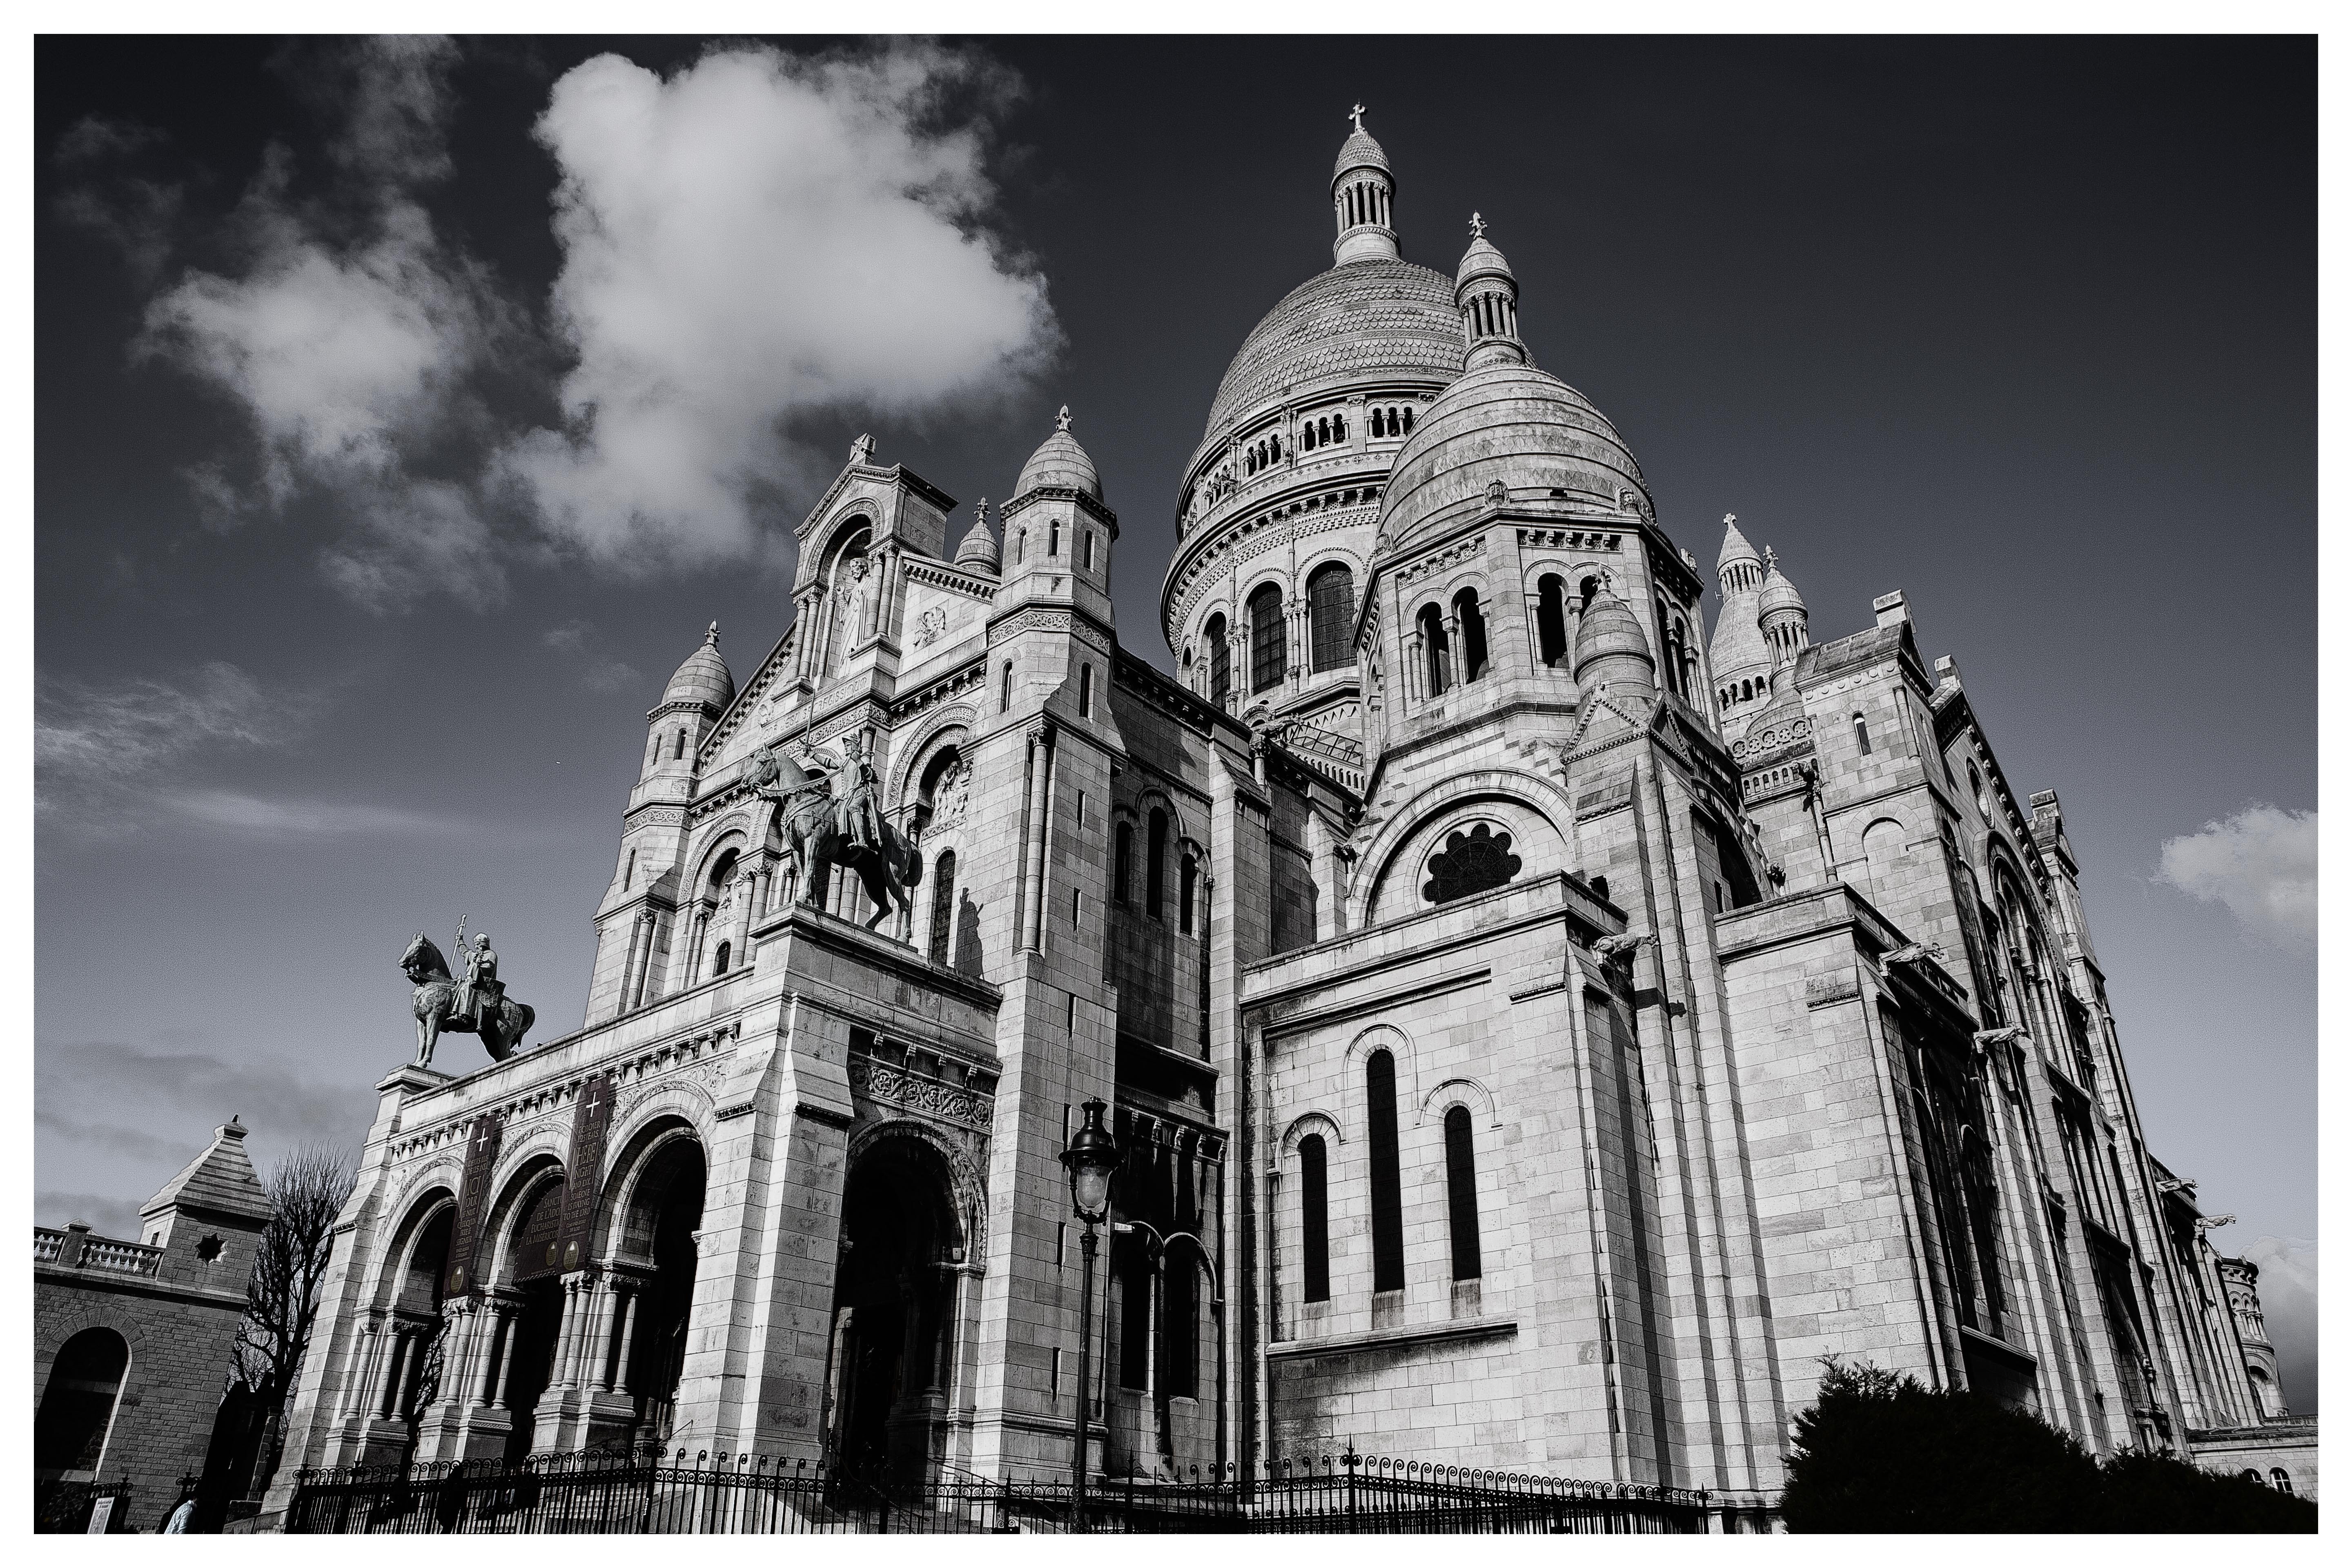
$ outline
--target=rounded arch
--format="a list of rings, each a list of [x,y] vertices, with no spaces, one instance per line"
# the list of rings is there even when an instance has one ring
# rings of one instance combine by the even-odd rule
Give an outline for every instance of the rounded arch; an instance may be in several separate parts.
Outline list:
[[[132,1353],[130,1339],[112,1326],[95,1325],[82,1328],[65,1341],[50,1362],[36,1414],[34,1460],[37,1480],[101,1475],[121,1397],[129,1382]]]
[[[378,1308],[403,1306],[411,1291],[410,1277],[420,1262],[428,1259],[436,1242],[446,1252],[449,1222],[454,1220],[457,1208],[456,1182],[435,1184],[405,1201],[389,1244],[380,1254],[377,1269],[362,1300]],[[442,1233],[437,1238],[433,1234],[437,1226]]]
[[[1286,1160],[1296,1157],[1299,1142],[1307,1135],[1321,1135],[1333,1146],[1344,1146],[1348,1141],[1338,1118],[1321,1110],[1309,1110],[1296,1116],[1286,1129],[1279,1142],[1281,1156]]]
[[[869,548],[879,525],[870,510],[862,505],[853,505],[826,523],[810,552],[810,558],[818,563],[817,578],[824,579],[838,564],[840,558],[853,547]]]
[[[551,1150],[540,1150],[520,1162],[503,1182],[493,1184],[492,1191],[498,1194],[485,1220],[477,1265],[487,1276],[485,1282],[511,1287],[517,1275],[537,1260],[517,1258],[516,1250],[526,1231],[551,1218],[545,1211],[550,1203],[560,1206],[568,1173]]]
[[[1390,1054],[1393,1064],[1399,1105],[1418,1105],[1420,1076],[1411,1037],[1393,1024],[1374,1024],[1359,1032],[1350,1041],[1345,1054],[1343,1101],[1346,1123],[1363,1129],[1367,1124],[1365,1067],[1372,1056],[1383,1050]]]
[[[893,742],[895,763],[887,784],[889,806],[896,809],[919,797],[923,781],[942,750],[952,749],[961,753],[969,750],[971,733],[979,723],[979,715],[967,704],[958,704],[930,715],[899,743]]]
[[[650,1262],[650,1219],[669,1198],[679,1176],[678,1163],[688,1150],[707,1167],[707,1148],[693,1121],[674,1108],[663,1107],[634,1119],[626,1134],[608,1145],[612,1150],[599,1184],[599,1198],[592,1232],[596,1257]],[[581,1179],[594,1179],[595,1173],[583,1172]]]
[[[1352,924],[1390,902],[1389,890],[1423,837],[1439,832],[1453,816],[1488,803],[1500,803],[1525,814],[1523,826],[1542,826],[1542,843],[1522,842],[1517,848],[1525,864],[1522,876],[1547,875],[1546,858],[1557,857],[1557,869],[1568,870],[1573,838],[1559,825],[1573,821],[1573,803],[1559,786],[1536,774],[1507,769],[1492,769],[1460,774],[1432,784],[1389,815],[1359,860],[1347,891]]]
[[[845,1170],[854,1174],[861,1160],[878,1154],[932,1161],[945,1178],[953,1213],[948,1216],[955,1239],[950,1244],[961,1249],[963,1261],[974,1262],[984,1257],[988,1217],[984,1177],[970,1155],[958,1142],[929,1124],[910,1119],[892,1118],[867,1123],[852,1135],[845,1161]],[[911,1155],[901,1145],[920,1145],[923,1154]]]
[[[1417,1121],[1423,1122],[1442,1119],[1448,1110],[1457,1105],[1465,1108],[1474,1119],[1474,1124],[1497,1130],[1501,1123],[1491,1091],[1476,1078],[1462,1076],[1448,1079],[1431,1089],[1420,1103]]]

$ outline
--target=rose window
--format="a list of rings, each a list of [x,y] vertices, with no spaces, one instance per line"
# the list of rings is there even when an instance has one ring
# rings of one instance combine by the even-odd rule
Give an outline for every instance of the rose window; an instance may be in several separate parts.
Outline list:
[[[1522,859],[1511,851],[1512,837],[1482,822],[1466,830],[1449,833],[1443,847],[1428,862],[1429,879],[1423,889],[1424,899],[1433,903],[1444,903],[1507,884],[1521,870]]]

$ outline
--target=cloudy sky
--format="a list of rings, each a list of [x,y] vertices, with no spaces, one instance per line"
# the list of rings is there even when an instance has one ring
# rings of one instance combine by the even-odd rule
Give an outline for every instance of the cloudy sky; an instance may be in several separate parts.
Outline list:
[[[1522,279],[1522,322],[1538,362],[1592,395],[1633,444],[1677,539],[1711,562],[1726,510],[1781,555],[1824,639],[1866,625],[1873,595],[1905,589],[1928,655],[1954,654],[2016,788],[2061,791],[2151,1140],[2258,1261],[2297,1405],[2311,1407],[2315,1267],[2315,49],[2302,41],[989,40],[863,47],[568,37],[491,42],[46,39],[37,47],[37,1219],[114,1229],[232,1111],[265,1158],[300,1139],[357,1141],[379,1076],[414,1050],[397,955],[411,932],[486,927],[546,1038],[579,1023],[600,896],[650,703],[714,616],[740,676],[783,630],[794,523],[861,433],[965,502],[1003,493],[1065,401],[1122,518],[1118,606],[1129,645],[1166,664],[1155,614],[1178,479],[1225,361],[1264,310],[1328,260],[1328,171],[1357,99],[1395,163],[1405,254],[1450,268],[1475,207]]]

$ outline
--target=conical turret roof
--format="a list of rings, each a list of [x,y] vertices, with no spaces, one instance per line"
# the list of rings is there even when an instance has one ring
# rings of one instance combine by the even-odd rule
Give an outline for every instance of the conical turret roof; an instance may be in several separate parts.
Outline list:
[[[724,710],[731,701],[735,693],[734,678],[718,649],[719,627],[714,620],[708,630],[703,643],[680,665],[665,689],[663,703],[692,702]]]
[[[953,563],[960,568],[993,576],[1000,574],[1002,564],[1001,543],[988,523],[986,499],[982,498],[976,509],[975,521],[959,546]]]
[[[1066,405],[1058,413],[1058,427],[1041,443],[1022,468],[1014,491],[1015,500],[1037,488],[1050,487],[1077,489],[1100,501],[1102,494],[1099,478],[1090,457],[1069,432],[1070,414]]]
[[[1351,170],[1361,167],[1376,168],[1384,172],[1391,172],[1383,149],[1371,134],[1359,127],[1345,140],[1336,161],[1333,178],[1335,182]]]
[[[1737,527],[1735,515],[1727,514],[1725,521],[1726,530],[1717,562],[1718,571],[1738,561],[1761,561],[1760,555]]]

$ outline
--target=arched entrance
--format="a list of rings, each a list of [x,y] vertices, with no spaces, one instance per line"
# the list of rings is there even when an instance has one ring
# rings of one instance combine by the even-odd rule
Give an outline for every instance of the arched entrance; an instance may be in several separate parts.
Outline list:
[[[400,1275],[387,1330],[395,1337],[379,1415],[407,1424],[407,1451],[415,1452],[425,1411],[455,1392],[445,1385],[446,1333],[442,1312],[443,1287],[456,1216],[455,1202],[443,1201],[417,1230]]]
[[[656,1145],[632,1185],[610,1266],[628,1298],[618,1339],[606,1349],[620,1387],[636,1405],[634,1444],[639,1450],[660,1449],[671,1436],[685,1357],[698,1260],[697,1234],[701,1224],[708,1167],[701,1145],[690,1133],[675,1130]]]
[[[130,1360],[128,1342],[114,1330],[91,1327],[74,1335],[58,1351],[37,1414],[34,1457],[37,1482],[97,1479]]]
[[[918,1136],[879,1137],[855,1158],[845,1185],[826,1392],[825,1457],[841,1472],[875,1479],[909,1480],[921,1478],[943,1463],[953,1376],[954,1326],[965,1240],[957,1215],[952,1178],[943,1156]]]
[[[562,1317],[563,1300],[557,1237],[566,1183],[562,1170],[551,1168],[520,1199],[509,1232],[500,1296],[508,1318],[506,1351],[501,1362],[502,1403],[512,1419],[504,1450],[509,1460],[520,1460],[531,1452],[541,1399],[547,1391]]]

